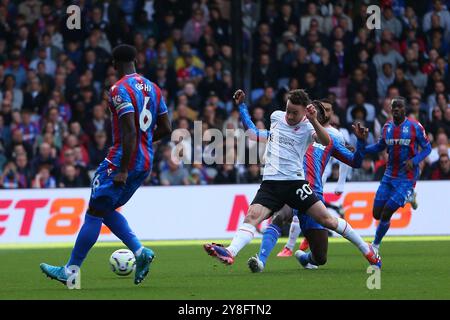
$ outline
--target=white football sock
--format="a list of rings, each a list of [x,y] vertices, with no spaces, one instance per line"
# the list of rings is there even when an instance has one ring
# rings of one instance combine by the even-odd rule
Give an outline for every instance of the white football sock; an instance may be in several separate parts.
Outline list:
[[[350,224],[347,223],[344,219],[338,218],[337,217],[338,224],[337,228],[334,231],[341,235],[348,240],[358,247],[359,250],[365,255],[370,252],[370,250],[369,246],[353,229]]]
[[[253,238],[256,231],[256,229],[253,225],[246,223],[244,223],[238,230],[235,235],[230,245],[226,249],[235,257],[243,247],[245,247]]]
[[[294,249],[297,239],[300,234],[301,230],[298,217],[296,216],[294,216],[291,223],[289,233],[289,238],[287,244],[284,246],[292,251]]]

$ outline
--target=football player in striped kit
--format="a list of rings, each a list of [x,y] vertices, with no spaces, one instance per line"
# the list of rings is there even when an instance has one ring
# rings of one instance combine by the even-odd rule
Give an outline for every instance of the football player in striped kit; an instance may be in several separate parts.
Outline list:
[[[137,52],[134,47],[127,45],[120,45],[113,49],[113,64],[119,75],[120,80],[113,85],[109,92],[109,106],[112,117],[113,145],[104,161],[100,164],[94,176],[89,204],[84,223],[78,235],[70,258],[66,266],[52,266],[44,263],[40,265],[42,271],[49,277],[67,285],[70,273],[80,268],[88,253],[97,240],[103,223],[136,255],[135,285],[141,283],[148,274],[150,265],[154,258],[153,250],[144,247],[129,226],[124,216],[116,209],[126,204],[150,173],[153,160],[153,150],[152,143],[170,134],[171,126],[167,112],[167,107],[161,94],[160,88],[149,80],[136,73],[135,65]]]
[[[309,183],[305,178],[303,163],[304,157],[309,145],[316,141],[327,147],[331,141],[327,131],[319,122],[317,118],[317,110],[312,104],[306,92],[299,89],[290,92],[288,98],[285,111],[276,111],[272,113],[270,131],[257,129],[251,120],[246,106],[244,102],[245,94],[241,89],[234,94],[234,101],[239,107],[244,125],[248,129],[254,139],[263,139],[268,141],[265,154],[265,162],[262,184],[250,206],[243,223],[236,233],[230,245],[226,249],[223,245],[212,243],[204,244],[205,251],[210,255],[229,265],[233,264],[238,252],[252,240],[256,231],[256,226],[282,208],[286,204],[293,208],[306,213],[323,226],[340,234],[355,245],[372,265],[381,267],[381,259],[375,252],[353,229],[345,220],[331,216],[325,206],[311,189]],[[272,232],[275,243],[281,231],[277,226],[271,224],[265,232]]]
[[[400,207],[404,207],[413,194],[416,183],[419,176],[419,163],[425,159],[431,152],[431,146],[423,126],[415,120],[406,117],[406,100],[402,97],[396,97],[392,99],[391,104],[393,119],[385,123],[379,141],[375,144],[367,146],[362,154],[369,154],[378,153],[387,148],[388,154],[388,159],[385,173],[376,194],[373,207],[373,217],[380,222],[377,228],[375,238],[372,245],[378,252],[382,240],[390,226],[390,221],[392,216]]]
[[[355,134],[359,137],[356,152],[352,153],[346,146],[342,134],[336,129],[330,125],[330,121],[333,111],[331,103],[324,101],[312,101],[318,111],[318,120],[327,131],[330,137],[330,142],[326,147],[316,142],[310,145],[305,155],[303,166],[304,166],[305,176],[315,194],[324,202],[323,191],[323,174],[328,163],[332,156],[341,161],[340,182],[339,190],[343,190],[347,173],[348,166],[356,168],[361,166],[362,157],[360,151],[364,149],[367,129],[361,127],[359,123],[354,126]],[[310,216],[303,212],[285,206],[279,213],[275,214],[272,224],[278,227],[280,231],[284,223],[296,218],[299,220],[299,226],[297,232],[290,232],[290,238],[288,243],[279,255],[286,256],[291,256],[293,247],[301,229],[310,245],[311,251],[307,253],[300,250],[295,253],[296,258],[304,268],[311,269],[315,269],[319,266],[325,264],[327,260],[328,242],[328,230],[318,223]],[[261,272],[266,265],[267,260],[276,243],[278,233],[269,230],[264,233],[259,253],[249,259],[248,264],[252,272]]]

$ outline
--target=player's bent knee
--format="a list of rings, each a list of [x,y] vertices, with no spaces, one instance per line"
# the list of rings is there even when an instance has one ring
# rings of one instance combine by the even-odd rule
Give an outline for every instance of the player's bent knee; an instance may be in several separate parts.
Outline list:
[[[107,213],[101,210],[95,209],[96,208],[89,207],[87,213],[91,215],[96,217],[103,218],[105,217]]]
[[[336,218],[330,215],[326,215],[328,216],[321,216],[318,222],[318,223],[327,228],[333,230],[336,228]]]
[[[318,223],[326,228],[333,230],[335,229],[337,224],[336,219],[336,218],[332,216],[328,213],[326,211],[326,213],[318,215],[313,217]]]
[[[89,204],[88,211],[91,215],[102,218],[106,216],[109,212],[113,212],[117,207],[114,199],[108,196],[99,196],[101,197],[91,198]]]
[[[382,208],[374,207],[373,210],[373,218],[376,220],[380,220],[382,211]]]
[[[253,225],[256,226],[268,217],[271,211],[267,208],[259,204],[254,204],[249,207],[248,212],[245,218],[244,219],[244,223],[248,223]]]
[[[384,208],[386,204],[386,200],[377,200],[377,198],[374,202],[373,211],[372,210],[373,216],[373,218],[376,220],[380,220],[380,219],[382,215],[383,208]]]
[[[308,209],[307,213],[318,223],[326,228],[333,230],[335,230],[337,226],[337,219],[330,215],[324,204],[320,201],[317,201],[312,207]]]
[[[327,261],[327,256],[326,254],[324,255],[320,254],[316,256],[316,255],[313,256],[314,260],[317,264],[318,265],[325,265]]]
[[[261,205],[251,205],[248,210],[248,212],[245,218],[244,219],[244,223],[248,223],[252,224],[258,220],[259,220],[262,214],[262,212],[260,206]]]

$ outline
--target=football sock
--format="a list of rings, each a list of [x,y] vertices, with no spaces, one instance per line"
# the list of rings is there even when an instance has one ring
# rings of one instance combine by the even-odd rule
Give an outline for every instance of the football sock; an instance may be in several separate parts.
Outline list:
[[[256,231],[256,229],[253,225],[246,223],[244,223],[239,229],[236,233],[229,247],[225,248],[233,255],[234,258],[238,253],[238,252],[252,240]]]
[[[88,213],[86,213],[84,223],[78,235],[68,263],[67,262],[67,267],[75,265],[76,266],[81,267],[81,266],[89,251],[96,242],[100,233],[101,228],[103,220],[102,218],[91,215]]]
[[[376,230],[375,238],[373,243],[376,245],[379,245],[389,229],[390,225],[390,221],[380,221],[380,222]]]
[[[294,215],[292,220],[289,232],[289,237],[288,241],[285,246],[287,248],[291,250],[291,251],[294,249],[297,239],[300,234],[301,230],[298,217]]]
[[[104,217],[103,222],[111,231],[115,235],[137,256],[142,252],[143,247],[141,243],[135,234],[131,229],[125,217],[120,213],[115,211],[109,213]]]
[[[347,223],[344,219],[338,218],[337,217],[338,223],[338,225],[335,231],[351,242],[365,255],[370,252],[370,250],[369,246],[353,229],[350,224]]]
[[[281,229],[277,226],[273,224],[270,224],[265,231],[263,235],[262,242],[260,247],[259,256],[261,262],[265,265],[268,257],[276,244],[278,239],[281,234]]]
[[[319,265],[313,260],[312,253],[310,252],[308,253],[303,253],[299,258],[302,263],[302,265],[306,266],[309,263],[315,265]]]

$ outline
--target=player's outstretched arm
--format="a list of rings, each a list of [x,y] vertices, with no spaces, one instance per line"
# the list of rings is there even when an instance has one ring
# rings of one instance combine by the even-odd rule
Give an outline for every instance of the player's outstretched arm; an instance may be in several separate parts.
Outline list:
[[[368,129],[360,125],[360,123],[353,126],[354,131],[357,138],[357,146],[356,150],[351,150],[346,145],[343,136],[341,139],[337,138],[333,139],[334,148],[332,150],[332,156],[340,161],[339,166],[339,178],[336,186],[335,193],[338,194],[342,194],[344,190],[344,187],[348,173],[350,167],[356,168],[360,168],[362,164],[363,154],[363,150],[365,149],[367,136],[368,136]]]
[[[345,145],[345,143],[341,141],[336,142],[332,151],[331,155],[335,158],[340,161],[339,166],[339,178],[336,186],[335,193],[338,194],[342,194],[344,190],[344,187],[348,173],[350,167],[357,168],[361,167],[363,157],[362,152],[366,145],[364,141],[358,139],[357,148],[355,152],[351,152]]]
[[[114,177],[114,183],[120,185],[125,184],[128,176],[128,169],[132,155],[136,146],[136,142],[137,136],[135,124],[135,116],[134,112],[129,112],[122,115],[119,120],[120,124],[121,131],[122,157],[120,163],[119,173]]]
[[[251,117],[248,111],[248,109],[245,103],[241,103],[239,106],[239,110],[242,122],[245,128],[249,134],[249,138],[252,140],[264,141],[268,141],[267,140],[269,136],[269,131],[267,130],[262,130],[257,128],[251,119]]]
[[[319,122],[317,118],[317,111],[313,104],[311,104],[306,107],[306,116],[314,128],[315,130],[315,134],[314,136],[316,141],[325,146],[329,145],[331,141],[330,137],[327,131]]]
[[[242,123],[249,134],[249,138],[252,140],[265,141],[269,138],[269,130],[261,130],[256,127],[252,120],[247,107],[244,102],[245,98],[245,93],[240,89],[235,92],[233,96],[236,105],[238,105],[239,110]]]
[[[366,145],[364,141],[358,140],[356,152],[351,152],[344,144],[340,142],[336,143],[331,154],[335,158],[345,164],[351,167],[356,168],[360,168],[362,163],[362,157],[363,151]]]
[[[385,137],[387,128],[387,123],[383,128],[382,134],[380,137],[378,142],[374,144],[365,147],[361,155],[363,157],[367,154],[373,154],[378,153],[386,149],[387,145],[385,141]],[[368,133],[368,129],[364,128],[364,131],[366,135],[366,140]],[[353,127],[358,138],[357,130],[354,125]],[[359,123],[356,124],[359,125]]]
[[[350,162],[343,162],[354,168],[360,168],[365,154],[366,145],[366,141],[368,136],[369,130],[358,122],[352,126],[354,131],[355,136],[357,137],[357,141],[356,150],[353,152],[346,146],[343,140],[341,142],[336,149],[337,149],[337,152],[341,154],[342,158],[346,159]]]
[[[370,145],[366,146],[363,152],[363,154],[373,154],[378,153],[382,151],[386,148],[386,144],[384,143],[384,139],[383,141],[380,141],[375,144]],[[381,140],[381,138],[379,139]]]
[[[172,130],[171,124],[168,116],[168,112],[163,114],[159,115],[157,119],[157,126],[153,136],[153,142],[154,142],[158,141],[167,136],[171,134]]]

